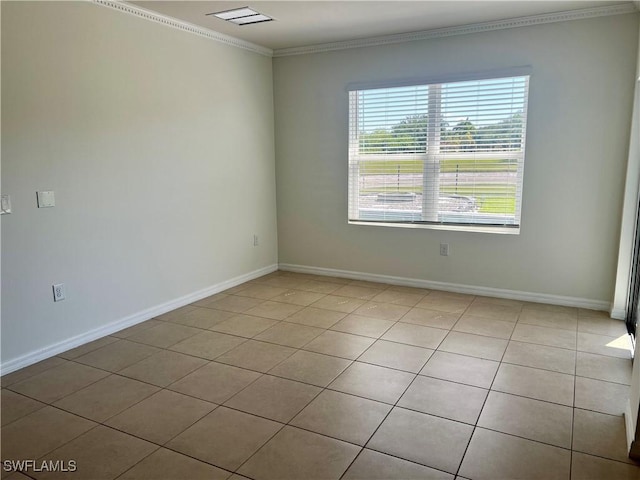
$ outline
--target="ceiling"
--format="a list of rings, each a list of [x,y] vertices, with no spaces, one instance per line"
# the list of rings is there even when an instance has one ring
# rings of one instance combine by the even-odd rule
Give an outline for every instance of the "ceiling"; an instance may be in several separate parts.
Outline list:
[[[242,0],[238,1],[133,1],[127,2],[155,12],[200,26],[274,50],[413,32],[542,14],[628,3],[623,1],[552,1],[511,1],[507,0],[495,1],[474,0],[370,1],[365,0],[337,1],[326,0],[318,1],[292,0],[285,1]],[[242,26],[236,25],[207,14],[246,6],[272,17],[275,21]]]

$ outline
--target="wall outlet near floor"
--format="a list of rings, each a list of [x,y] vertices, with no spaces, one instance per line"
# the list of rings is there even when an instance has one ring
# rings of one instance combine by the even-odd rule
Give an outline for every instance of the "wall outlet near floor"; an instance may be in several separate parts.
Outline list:
[[[443,256],[448,256],[449,254],[449,244],[447,243],[440,243],[440,255]]]
[[[253,237],[253,246],[255,247],[259,245],[259,242],[258,235],[254,234]]]
[[[53,291],[53,296],[54,302],[57,302],[65,300],[66,296],[65,291],[65,286],[62,282],[61,284],[56,284],[52,285]]]

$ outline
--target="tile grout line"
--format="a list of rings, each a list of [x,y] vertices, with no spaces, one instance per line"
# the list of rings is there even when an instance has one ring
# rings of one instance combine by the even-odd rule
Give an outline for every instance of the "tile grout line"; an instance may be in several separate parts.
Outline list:
[[[374,436],[394,410],[394,409],[399,408],[403,408],[398,406],[398,403],[414,383],[419,376],[419,373],[415,374],[414,373],[414,377],[411,381],[399,396],[394,404],[382,421],[376,428],[367,441],[364,445],[363,450],[366,448],[369,443]],[[434,350],[434,352],[435,352],[446,338],[447,334],[438,342],[438,344]],[[355,457],[351,464],[347,468],[343,474],[340,478],[341,479],[355,461]],[[469,304],[465,310],[469,308],[469,307],[473,301],[473,299]],[[423,412],[418,412],[423,414],[428,415]],[[464,453],[463,456],[460,461],[461,462],[464,457]],[[425,366],[428,361],[428,359],[426,363],[425,361]],[[432,468],[434,467],[430,467],[428,468]],[[445,473],[449,473],[451,472],[447,472]],[[398,323],[399,321],[395,322]],[[384,452],[379,452],[382,453]],[[416,463],[418,462],[413,462]],[[459,465],[458,468],[459,470]],[[455,473],[454,476],[456,475]]]
[[[456,479],[459,475],[470,445],[477,428],[477,424],[479,420],[492,388],[493,383],[501,365],[501,360],[497,368],[492,380],[491,384],[487,390],[487,395],[486,395],[481,408],[476,419],[474,424],[466,446],[461,457],[456,470],[455,475],[454,473]],[[501,358],[502,359],[505,353],[508,346],[508,341],[504,351]],[[468,307],[465,311],[465,314],[468,309]]]
[[[339,478],[342,480],[347,471],[348,471],[356,460],[360,455],[367,447],[367,446],[371,440],[375,435],[377,432],[385,422],[389,416],[394,410],[397,406],[399,401],[413,384],[418,377],[418,374],[416,373],[411,381],[399,396],[393,405],[389,410],[385,416],[375,429],[371,435],[369,436],[367,440],[362,447],[360,451],[354,458]],[[400,320],[398,320],[385,331],[385,334],[393,325],[398,324]],[[446,336],[443,339],[438,342],[438,347],[437,345],[436,350],[442,342]],[[358,357],[359,359],[366,351],[366,350]],[[383,333],[380,338],[384,335]]]
[[[235,474],[260,451],[279,433],[287,426],[289,426],[290,422],[303,410],[317,398],[321,393],[325,391],[326,387],[320,389],[318,393],[297,412],[285,423],[279,422],[282,426],[257,449],[234,470]],[[248,388],[255,383],[265,375],[269,375],[267,371],[259,377],[239,391],[235,393],[221,405],[227,408],[232,408],[225,405],[224,404]],[[275,368],[290,358],[298,352],[303,350],[297,347],[296,351],[272,367],[269,371]],[[255,414],[238,410],[246,414],[253,415]],[[313,340],[313,339],[304,344],[305,345]],[[287,318],[293,314],[284,317]],[[274,421],[272,418],[268,420]]]

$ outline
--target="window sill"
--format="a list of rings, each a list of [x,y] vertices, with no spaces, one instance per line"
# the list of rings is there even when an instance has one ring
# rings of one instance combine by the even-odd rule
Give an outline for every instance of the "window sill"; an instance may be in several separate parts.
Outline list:
[[[428,229],[433,230],[456,231],[497,234],[504,235],[520,235],[520,227],[500,227],[492,226],[470,225],[457,225],[435,224],[413,223],[396,223],[374,222],[349,220],[347,224],[354,225],[360,225],[380,227],[405,228],[412,229]]]

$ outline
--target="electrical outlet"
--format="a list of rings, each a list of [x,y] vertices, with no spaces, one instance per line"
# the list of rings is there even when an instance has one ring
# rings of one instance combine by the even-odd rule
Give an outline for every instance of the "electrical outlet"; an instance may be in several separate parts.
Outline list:
[[[255,247],[259,245],[259,242],[258,235],[254,234],[253,237],[253,246]]]
[[[65,286],[62,282],[61,284],[56,284],[52,286],[53,290],[53,294],[54,302],[64,301],[66,297],[65,292]]]
[[[449,254],[449,244],[445,243],[441,243],[440,246],[440,255],[443,256],[448,256]]]

